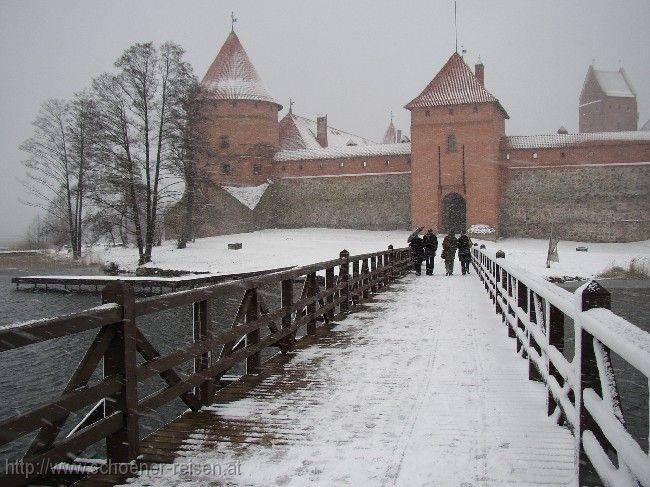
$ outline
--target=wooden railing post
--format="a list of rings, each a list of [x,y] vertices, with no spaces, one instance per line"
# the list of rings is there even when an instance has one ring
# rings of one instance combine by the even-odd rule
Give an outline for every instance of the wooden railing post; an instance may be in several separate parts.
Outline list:
[[[281,282],[281,306],[283,309],[290,308],[293,304],[293,294],[294,288],[293,284],[293,279],[286,279]],[[282,328],[289,328],[292,323],[292,313],[289,313],[282,317]],[[294,341],[292,336],[288,336],[287,342],[289,347],[293,349]]]
[[[576,350],[580,360],[579,415],[579,427],[576,435],[579,448],[578,468],[579,474],[579,485],[590,485],[599,482],[599,477],[591,464],[582,444],[582,434],[589,429],[596,437],[605,451],[614,450],[584,406],[583,395],[584,390],[591,389],[599,396],[603,398],[603,392],[597,362],[594,344],[594,337],[580,326],[580,350]],[[579,311],[585,311],[595,308],[611,308],[611,293],[596,281],[592,281],[583,288],[580,298]],[[611,380],[615,380],[610,363],[609,350],[603,347],[603,366],[610,369],[603,374],[611,373]],[[618,395],[614,381],[615,400],[618,405]]]
[[[316,321],[314,317],[316,310],[316,302],[307,305],[307,314],[311,317],[307,323],[306,332],[307,335],[312,335],[316,333],[317,326]],[[308,297],[312,297],[316,295],[316,272],[307,275],[306,278],[308,282],[308,286],[309,291],[307,295]]]
[[[368,258],[364,258],[361,267],[361,273],[363,277],[361,281],[361,284],[363,288],[362,295],[362,299],[364,300],[368,299],[369,295],[369,288],[367,287],[370,281],[368,261]]]
[[[128,283],[117,281],[106,286],[102,293],[102,303],[118,303],[122,309],[122,321],[115,324],[116,332],[104,356],[103,372],[105,377],[112,376],[119,377],[123,387],[119,394],[106,400],[104,414],[106,418],[117,411],[121,412],[123,416],[122,428],[106,438],[107,459],[112,462],[125,463],[135,459],[139,453],[139,432],[138,397],[136,371],[136,344],[135,295],[133,286]]]
[[[212,335],[209,313],[209,302],[206,300],[193,303],[193,339],[195,343],[201,341],[210,339]],[[195,388],[195,393],[202,405],[206,406],[211,404],[214,391],[214,382],[210,379],[204,381],[199,387]],[[207,351],[194,358],[194,373],[210,368],[211,353]]]
[[[554,347],[563,355],[565,346],[564,343],[564,314],[557,308],[547,301],[546,302],[547,329],[546,331],[549,345]],[[560,386],[564,386],[564,378],[549,359],[549,375],[554,376]],[[554,398],[547,385],[547,414],[550,416],[554,411],[556,406]]]
[[[371,278],[372,287],[371,285],[371,290],[373,294],[377,292],[378,288],[378,276],[376,272],[377,272],[377,257],[378,256],[374,255],[371,258],[371,267],[370,269],[372,274],[370,280]]]
[[[349,252],[345,249],[340,252],[340,258],[342,261],[340,265],[339,276],[340,281],[343,286],[341,290],[341,296],[342,300],[340,306],[340,313],[347,313],[349,310],[349,298],[350,294],[349,277]]]
[[[395,254],[393,245],[392,244],[388,246],[389,254],[388,252],[389,267],[388,276],[389,274],[388,280],[389,282],[395,279],[395,267],[394,269],[395,261]]]
[[[352,300],[354,305],[357,305],[359,303],[360,297],[357,290],[360,286],[359,282],[357,281],[351,285],[352,291]],[[352,264],[352,277],[354,282],[359,276],[359,261],[355,260]]]
[[[249,306],[246,312],[246,322],[254,321],[260,317],[259,302],[257,292],[258,294],[258,289],[253,289],[252,296]],[[259,351],[246,359],[246,374],[259,374],[261,370],[261,352]],[[259,343],[261,336],[260,329],[258,328],[246,334],[246,346],[254,345]]]
[[[335,280],[334,267],[330,267],[326,269],[325,276],[325,288],[332,292],[327,297],[326,302],[329,304],[333,303],[335,298],[335,293],[331,290],[336,286]],[[327,312],[326,315],[330,322],[334,320],[335,313],[335,309],[333,308]]]

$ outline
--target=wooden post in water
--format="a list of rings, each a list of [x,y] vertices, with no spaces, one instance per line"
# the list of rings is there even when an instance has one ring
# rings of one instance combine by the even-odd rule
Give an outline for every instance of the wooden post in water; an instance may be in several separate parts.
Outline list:
[[[206,300],[193,303],[193,337],[194,343],[212,338],[211,324],[209,314],[209,302]],[[214,384],[212,380],[207,380],[194,390],[202,405],[206,406],[211,404],[214,391]],[[206,351],[194,359],[194,372],[199,372],[210,367],[210,352]]]
[[[342,261],[341,265],[340,263],[339,278],[340,281],[343,286],[341,290],[341,296],[340,313],[347,313],[349,310],[349,296],[350,292],[349,285],[349,252],[345,249],[340,252],[340,258]]]
[[[138,398],[136,370],[136,342],[135,295],[133,286],[128,283],[117,281],[107,285],[102,292],[102,303],[118,303],[122,310],[122,320],[114,325],[116,332],[104,356],[104,377],[115,376],[120,378],[122,385],[122,390],[118,395],[108,398],[105,402],[105,418],[116,412],[121,412],[123,416],[123,423],[120,429],[106,438],[107,459],[112,462],[125,463],[135,459],[139,453],[139,433]]]

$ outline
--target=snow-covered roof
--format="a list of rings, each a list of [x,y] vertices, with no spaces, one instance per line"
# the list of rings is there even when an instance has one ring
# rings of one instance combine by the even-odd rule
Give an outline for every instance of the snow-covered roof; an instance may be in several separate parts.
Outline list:
[[[555,148],[601,141],[650,141],[650,131],[624,131],[620,132],[604,132],[588,133],[566,134],[553,134],[522,136],[508,136],[503,139],[505,145],[504,149],[523,149],[546,148]]]
[[[617,71],[593,70],[597,82],[606,96],[621,97],[635,97],[634,91],[622,67]]]
[[[201,83],[204,89],[210,93],[213,98],[221,100],[243,100],[264,101],[277,104],[280,110],[282,108],[266,89],[236,34],[233,30],[224,43],[208,70]]]
[[[404,107],[408,109],[437,106],[443,106],[478,103],[496,103],[507,119],[508,115],[495,97],[487,91],[458,53],[454,53],[439,72],[420,94]]]
[[[290,112],[285,115],[280,122],[280,149],[285,150],[310,149],[322,149],[316,137],[317,133],[317,122],[302,116]],[[328,125],[327,130],[327,135],[328,147],[355,146],[362,146],[372,145],[377,144],[370,140],[341,130]]]
[[[274,160],[278,162],[320,159],[330,159],[360,157],[407,155],[411,153],[411,143],[400,143],[398,144],[382,144],[332,147],[315,149],[281,150],[275,154]]]

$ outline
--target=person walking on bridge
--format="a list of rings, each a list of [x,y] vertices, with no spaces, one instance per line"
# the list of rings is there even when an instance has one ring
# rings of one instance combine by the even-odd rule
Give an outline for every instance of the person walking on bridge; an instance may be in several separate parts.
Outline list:
[[[407,239],[412,251],[413,265],[417,276],[421,275],[421,266],[424,259],[424,245],[423,240],[419,235],[423,228],[424,227],[418,227]]]
[[[434,261],[436,253],[438,246],[438,241],[436,236],[433,232],[432,229],[428,229],[427,233],[423,237],[426,275],[433,275],[434,265]]]
[[[461,265],[462,275],[469,274],[469,270],[471,261],[471,255],[472,241],[465,233],[463,230],[462,233],[458,240],[458,255]]]
[[[443,250],[441,256],[445,260],[446,274],[447,276],[451,276],[453,273],[453,269],[456,252],[458,245],[458,241],[453,232],[450,232],[444,239],[442,245]]]

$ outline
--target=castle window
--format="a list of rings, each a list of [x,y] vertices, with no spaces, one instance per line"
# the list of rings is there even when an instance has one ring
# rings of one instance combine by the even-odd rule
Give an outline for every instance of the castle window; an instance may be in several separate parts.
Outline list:
[[[367,167],[367,162],[365,161],[363,161],[362,165],[364,166],[362,167]]]
[[[390,160],[386,160],[385,164],[388,166],[389,164],[390,166]]]
[[[226,175],[230,175],[231,173],[231,165],[228,163],[224,163],[221,168],[222,170],[222,174]]]
[[[561,154],[560,154],[563,159],[566,155],[566,153],[565,152],[561,152]]]
[[[261,164],[254,164],[252,170],[254,175],[260,175],[262,172],[262,168]]]
[[[510,154],[508,153],[506,153],[506,160],[510,160]]]
[[[449,109],[449,114],[452,115],[454,114],[454,109],[452,108]]]
[[[221,135],[220,138],[220,146],[222,149],[226,149],[230,147],[230,139],[228,135]]]
[[[254,107],[257,108],[258,108],[258,102],[254,102]]]
[[[448,152],[456,152],[457,147],[456,146],[456,139],[455,135],[451,134],[449,135],[448,136],[447,142],[448,148]]]
[[[430,116],[430,111],[431,110],[427,109],[425,111],[425,116],[428,117]]]
[[[324,167],[322,163],[320,163],[319,166],[320,169],[324,169],[322,168]]]
[[[303,166],[301,163],[299,166],[299,170],[303,170]]]
[[[344,162],[341,162],[340,165],[341,168],[345,167],[344,166]]]
[[[283,172],[284,171],[286,171],[286,167],[284,164],[282,167]]]
[[[411,163],[411,158],[407,158],[407,164],[410,165]]]
[[[537,159],[538,155],[535,151],[532,155],[533,159]]]
[[[478,112],[478,106],[474,105],[473,108],[473,112],[476,113]]]

